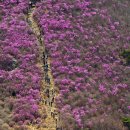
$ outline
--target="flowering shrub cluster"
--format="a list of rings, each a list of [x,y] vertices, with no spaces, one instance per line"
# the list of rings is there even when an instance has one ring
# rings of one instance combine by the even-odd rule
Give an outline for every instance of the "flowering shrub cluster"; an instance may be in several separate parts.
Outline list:
[[[42,75],[39,68],[37,66],[39,54],[38,53],[38,48],[37,44],[38,44],[35,36],[25,20],[25,18],[24,11],[25,13],[28,7],[28,0],[19,0],[19,4],[17,4],[15,0],[10,1],[6,0],[8,1],[1,2],[0,5],[1,10],[0,13],[1,20],[0,29],[0,91],[1,94],[0,101],[7,105],[2,105],[6,108],[4,109],[8,109],[8,113],[12,113],[10,118],[10,121],[6,121],[4,122],[9,124],[6,128],[6,130],[10,127],[12,127],[16,124],[17,125],[25,125],[29,123],[35,123],[36,119],[40,120],[39,119],[40,116],[38,111],[39,107],[38,105],[40,100],[40,83]],[[4,128],[0,124],[0,129],[4,130]],[[18,130],[18,127],[15,128]],[[7,100],[8,100],[8,104],[7,104]],[[1,117],[0,115],[0,119],[1,121]]]
[[[130,48],[129,42],[130,38],[129,34],[130,30],[130,25],[128,21],[129,17],[125,18],[127,17],[129,12],[128,7],[129,3],[128,0],[121,1],[121,0],[62,0],[48,0],[37,4],[37,8],[35,12],[34,17],[37,22],[42,29],[41,31],[43,35],[45,43],[46,48],[49,52],[51,59],[51,67],[56,87],[58,87],[60,91],[59,95],[57,98],[57,103],[63,124],[64,129],[68,130],[73,129],[90,128],[93,126],[95,117],[101,116],[114,115],[119,119],[123,116],[130,116],[129,107],[130,103],[129,90],[130,81],[127,79],[130,75],[130,69],[129,65],[124,65],[124,58],[120,55],[123,51]]]

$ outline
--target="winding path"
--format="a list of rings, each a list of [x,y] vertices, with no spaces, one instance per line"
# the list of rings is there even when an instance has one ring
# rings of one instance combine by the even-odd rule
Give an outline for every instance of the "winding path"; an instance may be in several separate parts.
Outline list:
[[[41,93],[42,101],[40,103],[40,111],[41,115],[45,115],[45,111],[46,111],[47,117],[46,119],[43,117],[42,121],[39,126],[37,125],[30,125],[28,129],[31,130],[56,130],[58,123],[58,119],[59,121],[58,115],[55,104],[55,100],[52,104],[51,102],[53,97],[54,100],[56,95],[55,90],[54,83],[52,75],[50,68],[50,58],[47,59],[48,68],[49,68],[48,72],[45,72],[43,66],[44,66],[43,61],[43,52],[45,52],[44,41],[40,34],[40,30],[37,24],[34,20],[33,18],[33,14],[35,10],[35,6],[34,8],[31,8],[29,13],[27,17],[28,17],[28,20],[29,24],[33,31],[36,37],[39,44],[38,43],[39,49],[39,53],[40,55],[38,61],[39,61],[38,65],[43,73],[43,80],[41,82]],[[48,75],[49,79],[50,79],[50,83],[48,84],[45,80],[45,75]],[[49,99],[46,93],[46,90],[49,90]]]

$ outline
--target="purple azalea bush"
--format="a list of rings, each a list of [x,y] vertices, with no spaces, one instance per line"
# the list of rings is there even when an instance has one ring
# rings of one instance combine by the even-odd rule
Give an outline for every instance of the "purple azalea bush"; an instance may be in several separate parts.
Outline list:
[[[45,42],[45,46],[48,51],[51,58],[51,67],[55,83],[55,86],[59,88],[60,92],[56,99],[59,110],[61,117],[63,128],[67,130],[73,129],[72,130],[89,128],[91,129],[96,119],[99,119],[100,116],[105,118],[110,115],[121,120],[122,117],[130,116],[129,105],[129,84],[130,86],[129,78],[130,66],[124,64],[124,60],[121,54],[123,50],[130,49],[129,38],[129,24],[126,17],[128,14],[129,10],[127,9],[129,4],[128,0],[121,1],[107,0],[61,0],[52,1],[54,0],[48,0],[37,4],[36,9],[34,16],[40,27]]]
[[[5,97],[8,101],[8,105],[5,106],[10,110],[11,115],[10,119],[7,123],[5,120],[5,123],[9,124],[8,127],[13,127],[17,125],[21,126],[26,125],[30,123],[35,123],[36,120],[41,116],[39,113],[39,103],[41,99],[40,94],[42,75],[40,68],[37,66],[39,54],[38,49],[38,41],[36,40],[36,36],[34,35],[32,30],[29,26],[25,18],[25,17],[24,13],[27,12],[29,0],[19,0],[19,4],[15,3],[18,2],[14,0],[8,1],[0,2],[0,6],[1,10],[0,12],[1,16],[0,22],[0,85],[3,93],[2,94],[0,100],[6,104],[6,102]],[[4,129],[0,124],[0,129]],[[16,127],[17,130],[20,127]]]
[[[44,0],[36,4],[36,8],[33,16],[39,27],[43,37],[46,49],[51,60],[51,69],[55,84],[55,85],[59,90],[59,94],[56,98],[56,103],[59,113],[61,124],[64,130],[102,130],[102,128],[113,130],[126,130],[121,122],[123,117],[130,117],[130,98],[129,93],[130,79],[129,81],[130,73],[130,56],[128,56],[130,49],[130,24],[129,7],[130,3],[129,0],[72,0]],[[5,130],[12,128],[19,129],[27,129],[26,125],[40,122],[41,118],[39,111],[39,104],[41,100],[40,92],[41,90],[41,82],[43,74],[38,66],[39,53],[38,42],[32,30],[27,23],[25,16],[28,12],[29,4],[29,0],[1,0],[0,3],[0,96],[0,129]]]

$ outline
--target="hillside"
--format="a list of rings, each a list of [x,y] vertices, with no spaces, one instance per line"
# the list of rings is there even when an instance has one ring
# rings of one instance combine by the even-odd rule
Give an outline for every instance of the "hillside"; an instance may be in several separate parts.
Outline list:
[[[0,130],[130,130],[130,14],[130,1],[128,0],[30,0],[2,0],[0,3],[0,96]]]

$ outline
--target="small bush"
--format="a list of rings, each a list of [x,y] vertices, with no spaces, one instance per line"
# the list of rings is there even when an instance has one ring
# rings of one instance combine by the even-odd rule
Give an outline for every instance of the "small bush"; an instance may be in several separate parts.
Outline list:
[[[126,59],[126,65],[130,65],[130,50],[124,50],[121,55],[124,56],[122,57]]]
[[[0,69],[7,71],[10,71],[16,68],[17,67],[17,63],[14,61],[1,61]]]
[[[123,124],[130,129],[130,117],[126,117],[122,119]]]
[[[7,31],[7,30],[0,29],[0,40],[3,40],[1,41],[5,40],[6,35]],[[0,17],[0,22],[1,20],[1,15]]]

